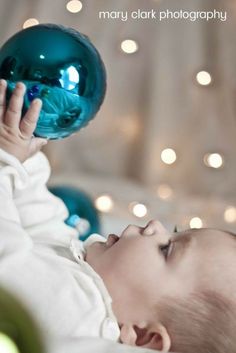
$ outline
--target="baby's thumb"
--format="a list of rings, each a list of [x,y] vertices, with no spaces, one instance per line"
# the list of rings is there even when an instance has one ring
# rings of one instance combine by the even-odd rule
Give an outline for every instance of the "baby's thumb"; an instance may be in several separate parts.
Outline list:
[[[47,144],[48,140],[43,138],[32,138],[30,146],[30,154],[31,156],[35,154],[36,153],[41,150],[41,148]]]

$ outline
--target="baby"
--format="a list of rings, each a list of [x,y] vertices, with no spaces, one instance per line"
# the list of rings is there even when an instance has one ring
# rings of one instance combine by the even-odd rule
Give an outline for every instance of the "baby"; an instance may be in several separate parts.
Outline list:
[[[107,240],[97,235],[93,235],[84,243],[76,239],[76,231],[64,224],[67,214],[64,204],[47,190],[46,185],[49,175],[49,166],[45,156],[41,152],[37,153],[46,141],[40,138],[32,137],[41,107],[41,101],[37,99],[33,101],[26,115],[21,120],[21,111],[25,89],[23,83],[18,83],[7,108],[5,104],[6,81],[0,80],[0,217],[0,284],[15,292],[19,297],[33,312],[45,334],[71,337],[96,336],[135,346],[145,347],[166,352],[170,351],[186,353],[236,353],[236,280],[236,240],[231,233],[213,229],[190,230],[172,234],[167,231],[159,221],[151,221],[144,227],[129,225],[120,236],[111,233]]]

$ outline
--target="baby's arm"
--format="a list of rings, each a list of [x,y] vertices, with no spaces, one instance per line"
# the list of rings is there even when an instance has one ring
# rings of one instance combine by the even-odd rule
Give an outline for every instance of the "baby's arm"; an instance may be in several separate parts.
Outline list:
[[[24,160],[38,149],[42,143],[42,139],[37,139],[32,144],[31,137],[32,131],[35,127],[35,123],[41,106],[40,101],[36,101],[30,108],[24,119],[20,122],[21,109],[23,102],[24,87],[21,83],[16,88],[6,110],[6,81],[0,79],[0,235],[1,239],[0,246],[0,253],[7,254],[16,252],[31,246],[31,241],[27,234],[22,227],[18,211],[14,202],[14,193],[16,189],[22,188],[27,181],[27,174],[22,166],[20,161]]]
[[[55,244],[68,245],[72,237],[77,236],[77,231],[63,223],[68,216],[68,211],[62,200],[54,196],[47,188],[46,184],[50,176],[50,166],[46,156],[40,152],[22,164],[29,178],[28,182],[24,190],[16,190],[14,195],[15,203],[19,213],[22,225],[29,235],[36,241],[51,243]]]
[[[34,155],[47,140],[39,138],[33,138],[32,135],[35,128],[41,107],[41,101],[37,99],[33,101],[24,118],[21,120],[21,113],[25,88],[23,84],[19,83],[13,93],[7,109],[6,108],[6,81],[0,80],[0,159],[3,168],[1,173],[5,173],[6,168],[11,166],[12,172],[16,174],[18,182],[22,183],[21,187],[13,186],[11,198],[12,207],[14,207],[15,215],[23,228],[32,236],[43,241],[50,239],[50,241],[63,243],[63,237],[59,233],[64,233],[66,243],[68,242],[70,233],[75,234],[74,230],[64,225],[63,221],[67,216],[67,211],[63,203],[55,197],[47,190],[46,183],[50,174],[50,169],[49,164],[45,156],[41,152]],[[6,208],[5,215],[7,218],[11,214]]]

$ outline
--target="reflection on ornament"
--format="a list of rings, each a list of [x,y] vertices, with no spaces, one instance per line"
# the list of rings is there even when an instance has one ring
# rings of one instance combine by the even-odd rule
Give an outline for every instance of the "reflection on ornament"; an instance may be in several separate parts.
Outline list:
[[[102,195],[98,197],[97,198],[95,201],[95,205],[98,210],[102,212],[110,212],[112,209],[114,205],[112,198],[108,195]]]
[[[125,40],[121,42],[121,47],[122,51],[128,54],[132,54],[136,52],[137,52],[138,48],[138,45],[136,41],[129,39]]]
[[[197,73],[196,78],[197,82],[201,85],[205,85],[203,86],[209,85],[212,81],[211,74],[206,71],[201,71]]]
[[[73,29],[53,24],[41,24],[23,30],[17,33],[13,36],[4,44],[0,50],[0,78],[5,78],[8,82],[8,87],[7,98],[8,100],[17,82],[20,81],[26,85],[27,89],[24,100],[23,114],[25,113],[33,99],[38,98],[42,100],[43,104],[36,129],[34,135],[54,139],[64,138],[86,126],[95,115],[99,109],[104,99],[106,87],[106,77],[104,65],[96,49],[86,36]]]
[[[230,207],[227,207],[224,213],[224,220],[228,223],[232,223],[236,222],[236,208],[232,206],[228,206]]]
[[[161,157],[162,161],[166,164],[170,164],[169,165],[174,163],[175,162],[177,158],[176,153],[173,149],[169,148],[165,149],[161,152]]]
[[[190,224],[190,228],[202,228],[203,224],[202,220],[198,217],[193,217],[190,221],[189,226]]]
[[[129,207],[131,211],[136,217],[141,218],[145,217],[147,214],[147,208],[144,204],[136,202],[132,202]]]

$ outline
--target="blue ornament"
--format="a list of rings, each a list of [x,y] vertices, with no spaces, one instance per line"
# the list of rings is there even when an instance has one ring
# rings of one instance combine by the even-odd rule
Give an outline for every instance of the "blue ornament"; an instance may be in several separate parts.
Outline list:
[[[56,186],[48,188],[53,194],[61,199],[65,204],[69,212],[69,216],[66,220],[65,223],[72,227],[77,228],[78,230],[80,240],[84,241],[86,239],[93,233],[100,233],[100,221],[98,212],[95,207],[91,198],[84,192],[78,189],[73,187],[63,186]]]
[[[51,139],[58,139],[66,137],[86,126],[98,111],[104,99],[106,88],[106,76],[104,64],[97,50],[86,36],[71,28],[53,24],[41,24],[20,31],[10,38],[0,49],[0,77],[8,81],[7,100],[9,98],[17,82],[21,81],[26,85],[27,89],[24,100],[23,115],[27,110],[32,100],[36,98],[41,98],[43,105],[34,135]]]

